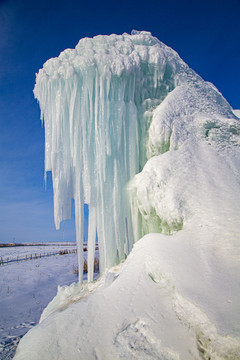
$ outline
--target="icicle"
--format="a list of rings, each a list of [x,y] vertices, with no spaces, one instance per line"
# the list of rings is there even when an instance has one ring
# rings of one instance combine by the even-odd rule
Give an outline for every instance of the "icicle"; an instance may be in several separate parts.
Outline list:
[[[83,267],[84,263],[83,248],[83,239],[84,219],[84,210],[83,199],[81,195],[81,191],[79,191],[75,199],[75,216],[76,236],[77,243],[78,259],[79,278],[79,282],[83,282]]]
[[[89,282],[93,281],[94,269],[95,252],[96,242],[96,209],[93,205],[89,205],[89,224],[90,224],[88,232],[88,282]]]

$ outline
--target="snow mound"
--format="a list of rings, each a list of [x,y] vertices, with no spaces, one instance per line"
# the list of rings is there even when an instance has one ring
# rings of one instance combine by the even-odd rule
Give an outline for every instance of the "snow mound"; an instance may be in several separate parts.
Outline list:
[[[68,305],[64,310],[61,306],[52,313],[36,327],[29,332],[21,341],[15,357],[16,360],[65,359],[147,359],[161,359],[168,360],[185,359],[240,359],[240,341],[236,337],[228,335],[216,328],[210,317],[218,317],[220,322],[222,314],[212,307],[208,317],[200,308],[201,300],[196,304],[192,303],[194,289],[181,277],[183,272],[189,272],[189,277],[197,274],[196,282],[201,291],[205,291],[203,275],[200,271],[203,267],[201,258],[189,257],[188,241],[183,238],[178,239],[176,233],[170,241],[168,236],[159,234],[149,234],[135,244],[131,253],[125,262],[102,277],[101,281],[92,293],[79,301]],[[206,286],[210,292],[214,293],[214,277],[212,282]],[[222,309],[223,313],[232,304],[224,300]],[[192,243],[193,253],[198,250],[198,246]],[[78,284],[79,292],[85,285]],[[181,268],[180,276],[175,276]],[[61,297],[60,293],[56,296]]]
[[[97,287],[102,283],[102,279],[99,280],[91,283],[84,283],[80,287],[78,283],[73,283],[69,286],[58,286],[57,294],[53,299],[43,311],[40,319],[39,322],[40,323],[51,314],[55,312],[56,311],[62,311],[67,308],[70,304],[77,302],[84,298],[96,290]]]

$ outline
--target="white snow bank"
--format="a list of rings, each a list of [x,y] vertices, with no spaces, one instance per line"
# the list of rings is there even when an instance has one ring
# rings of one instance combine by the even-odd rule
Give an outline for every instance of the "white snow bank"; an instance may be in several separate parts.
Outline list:
[[[58,286],[58,289],[57,294],[44,310],[39,321],[39,323],[40,323],[51,314],[54,312],[63,310],[69,306],[69,304],[77,302],[90,294],[95,291],[97,287],[101,285],[103,281],[103,278],[91,283],[85,283],[80,286],[78,283],[73,283],[69,286]]]
[[[238,301],[231,293],[225,293],[226,287],[238,287],[237,282],[226,283],[228,276],[219,274],[217,265],[213,264],[211,268],[212,274],[202,270],[206,268],[204,257],[199,256],[200,245],[193,236],[190,242],[186,234],[180,232],[171,237],[158,234],[151,234],[146,236],[138,242],[124,264],[116,268],[111,269],[101,280],[93,293],[88,297],[86,293],[80,301],[75,302],[76,287],[72,293],[74,297],[69,296],[71,287],[64,308],[60,306],[36,327],[31,330],[21,341],[14,360],[97,359],[181,359],[188,360],[204,358],[223,359],[240,359],[240,341],[232,336],[225,336],[228,332],[225,320],[234,324],[239,331],[239,311],[237,311]],[[216,307],[206,301],[206,296],[215,300]],[[57,302],[62,295],[60,291],[53,301]],[[80,294],[85,285],[78,285]],[[219,324],[219,328],[215,327],[213,320]],[[222,287],[215,286],[222,281]],[[228,318],[230,308],[232,316]],[[206,313],[202,310],[206,306]]]
[[[139,238],[150,232],[161,232],[168,234],[186,227],[196,231],[200,225],[212,227],[219,237],[217,241],[220,250],[226,247],[219,243],[223,241],[228,242],[229,237],[238,238],[239,229],[240,197],[240,122],[232,115],[231,119],[223,113],[225,108],[222,103],[214,100],[215,92],[207,97],[203,88],[191,88],[184,86],[179,86],[171,92],[161,104],[154,110],[151,124],[149,130],[148,148],[149,159],[142,172],[138,174],[129,182],[128,189],[131,199],[131,204],[133,223],[133,228],[136,232],[134,238]]]

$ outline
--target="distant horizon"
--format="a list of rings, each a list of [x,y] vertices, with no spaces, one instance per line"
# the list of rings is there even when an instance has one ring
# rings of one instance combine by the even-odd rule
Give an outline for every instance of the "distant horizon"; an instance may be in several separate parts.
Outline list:
[[[39,244],[43,244],[60,243],[76,243],[76,240],[70,241],[72,240],[65,240],[59,241],[55,240],[57,241],[47,241],[27,242],[10,242],[11,243],[5,242],[7,243],[2,242],[0,243],[0,247],[6,246],[6,245],[10,247],[11,246],[24,246],[28,245],[29,246]]]

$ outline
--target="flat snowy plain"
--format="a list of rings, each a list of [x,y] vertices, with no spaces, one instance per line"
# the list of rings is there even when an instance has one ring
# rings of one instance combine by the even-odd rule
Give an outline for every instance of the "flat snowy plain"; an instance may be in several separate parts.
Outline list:
[[[76,250],[76,243],[49,243],[42,246],[26,246],[8,247],[0,248],[0,260],[2,259],[4,264],[0,266],[0,360],[6,360],[11,359],[14,355],[17,345],[21,337],[32,327],[38,323],[41,314],[43,310],[49,302],[56,294],[58,285],[69,285],[78,280],[78,275],[73,271],[77,266],[77,253],[71,253],[63,255],[59,255],[59,251],[64,250]],[[28,260],[23,260],[27,256]],[[32,260],[29,259],[32,254]],[[58,255],[50,255],[54,253]],[[4,262],[8,259],[8,263]]]

